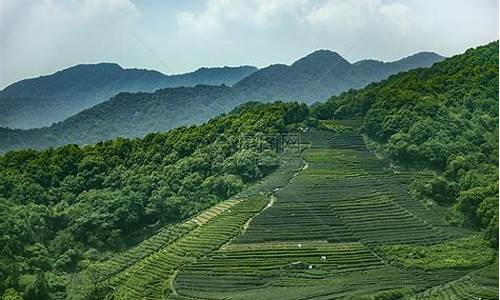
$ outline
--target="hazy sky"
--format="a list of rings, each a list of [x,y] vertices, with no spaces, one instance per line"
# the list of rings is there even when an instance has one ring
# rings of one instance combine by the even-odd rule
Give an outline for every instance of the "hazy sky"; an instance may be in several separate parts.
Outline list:
[[[0,0],[0,88],[20,79],[42,75],[79,63],[114,62],[126,67],[155,69],[168,74],[190,71],[202,66],[214,66],[247,64],[261,67],[273,63],[289,63],[319,48],[332,49],[351,61],[367,58],[394,60],[422,50],[434,51],[447,56],[461,52],[467,48],[498,39],[498,0],[177,0]]]

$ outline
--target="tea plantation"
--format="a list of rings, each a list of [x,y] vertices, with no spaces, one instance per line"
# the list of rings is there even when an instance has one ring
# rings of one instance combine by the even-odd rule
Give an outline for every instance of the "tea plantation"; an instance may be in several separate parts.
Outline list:
[[[243,192],[181,224],[171,227],[147,240],[134,249],[90,269],[89,275],[81,274],[77,286],[87,286],[89,297],[108,297],[112,299],[498,299],[498,270],[497,253],[480,234],[449,225],[445,219],[446,208],[436,209],[427,207],[410,194],[410,184],[416,177],[424,179],[433,173],[423,170],[400,170],[383,159],[379,159],[366,147],[362,136],[353,130],[335,134],[327,131],[311,130],[302,135],[303,149],[299,157],[283,154],[281,167],[262,181]]]

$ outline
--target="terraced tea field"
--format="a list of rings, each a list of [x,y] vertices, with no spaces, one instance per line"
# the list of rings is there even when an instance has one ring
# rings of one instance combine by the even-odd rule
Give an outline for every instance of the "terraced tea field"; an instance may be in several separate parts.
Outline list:
[[[308,146],[299,159],[289,159],[281,168],[258,185],[186,222],[168,229],[114,260],[102,265],[96,285],[110,289],[114,299],[405,299],[498,299],[498,268],[495,261],[496,252],[492,250],[473,261],[451,252],[446,259],[455,260],[453,266],[448,266],[449,261],[425,256],[429,253],[461,248],[470,252],[472,246],[462,246],[462,238],[478,234],[448,225],[444,219],[446,209],[429,209],[409,194],[409,187],[414,178],[425,178],[431,174],[425,171],[395,170],[389,162],[377,158],[366,148],[362,137],[354,132],[335,134],[318,131],[310,131],[302,137]],[[473,237],[468,243],[482,242],[480,238]],[[412,265],[406,265],[401,259],[412,259]]]

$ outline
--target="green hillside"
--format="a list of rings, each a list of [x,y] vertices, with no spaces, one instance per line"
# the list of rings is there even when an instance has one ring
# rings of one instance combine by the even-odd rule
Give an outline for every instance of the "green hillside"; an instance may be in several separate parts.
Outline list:
[[[142,137],[149,133],[173,128],[179,126],[187,126],[195,124],[200,124],[226,110],[232,106],[228,98],[232,97],[234,101],[243,102],[228,86],[219,86],[199,85],[192,88],[185,87],[162,89],[152,93],[121,93],[104,102],[84,111],[61,122],[45,128],[24,130],[0,128],[0,136],[3,146],[0,146],[0,152],[13,148],[46,148],[70,143],[84,145],[119,137]],[[190,116],[185,116],[188,111]]]
[[[497,252],[481,234],[449,225],[444,218],[448,209],[427,207],[408,193],[413,179],[431,176],[432,172],[407,169],[394,172],[387,161],[378,159],[365,147],[362,137],[354,131],[337,134],[324,131],[311,130],[302,136],[304,152],[298,157],[292,153],[279,155],[283,162],[280,168],[246,193],[238,195],[179,225],[176,232],[170,232],[171,239],[160,238],[163,234],[148,239],[132,250],[102,263],[94,265],[72,282],[69,293],[71,299],[107,298],[114,299],[415,299],[464,299],[468,297],[490,299],[498,299],[498,272],[495,271]]]
[[[43,151],[12,151],[0,157],[0,240],[0,294],[5,299],[235,299],[498,299],[498,41],[440,62],[427,69],[419,69],[396,75],[360,90],[346,92],[310,109],[304,104],[275,102],[271,104],[247,103],[200,126],[183,127],[164,133],[150,134],[141,139],[118,139],[82,147],[70,145]]]
[[[308,115],[296,115],[298,104],[255,104],[250,103],[198,127],[182,127],[163,134],[151,134],[142,139],[129,140],[119,139],[84,147],[69,145],[52,150],[40,152],[29,150],[8,153],[0,158],[0,226],[1,236],[0,291],[13,288],[27,299],[47,299],[65,292],[67,274],[86,269],[91,262],[106,259],[113,253],[126,249],[161,229],[177,223],[241,191],[279,166],[274,150],[258,151],[252,148],[239,148],[240,139],[259,145],[267,145],[266,136],[282,132],[290,119],[300,121]]]
[[[419,198],[427,200],[432,205],[453,206],[456,213],[452,216],[450,221],[459,224],[486,229],[493,243],[498,245],[498,82],[498,41],[484,46],[468,50],[463,54],[445,60],[427,69],[418,69],[396,76],[358,91],[351,91],[313,108],[314,114],[321,119],[335,119],[348,117],[355,115],[364,119],[362,130],[370,139],[376,142],[375,146],[385,155],[402,164],[423,168],[428,167],[440,171],[437,175],[427,179],[418,181],[414,191]]]

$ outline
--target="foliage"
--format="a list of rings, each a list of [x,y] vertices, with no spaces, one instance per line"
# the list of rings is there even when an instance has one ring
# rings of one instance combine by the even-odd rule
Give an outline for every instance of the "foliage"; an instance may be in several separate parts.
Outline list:
[[[433,270],[451,268],[463,268],[480,267],[492,262],[496,256],[495,250],[490,247],[488,241],[482,236],[477,235],[449,242],[438,244],[425,246],[405,245],[399,245],[383,246],[379,247],[379,251],[383,254],[384,259],[390,262],[399,264],[407,268],[418,268],[428,270]]]
[[[350,131],[352,131],[353,128],[340,123],[336,120],[320,120],[317,127],[318,129],[330,131],[336,133],[340,133]]]
[[[480,235],[446,243],[451,231],[415,201],[408,201],[406,182],[418,171],[393,172],[367,150],[362,137],[356,132],[358,116],[363,118],[362,132],[381,145],[392,158],[410,166],[431,167],[438,171],[435,177],[423,175],[414,185],[414,194],[454,208],[458,222],[483,229],[494,243],[498,238],[498,170],[497,165],[498,127],[498,42],[437,63],[431,69],[421,69],[398,75],[359,91],[349,91],[313,108],[313,118],[309,118],[309,108],[295,103],[262,104],[250,102],[200,126],[180,127],[165,133],[148,134],[142,139],[117,139],[88,146],[69,145],[44,151],[25,150],[8,153],[0,159],[0,294],[5,299],[49,299],[64,296],[70,273],[84,271],[92,275],[96,261],[104,260],[142,240],[152,240],[142,248],[157,254],[148,260],[133,251],[124,253],[119,270],[130,267],[138,272],[125,272],[124,299],[136,288],[147,293],[152,284],[166,292],[171,283],[191,292],[190,285],[200,282],[211,292],[222,289],[248,290],[250,280],[260,288],[283,286],[306,290],[302,284],[310,279],[333,293],[345,292],[354,279],[358,287],[370,289],[374,299],[397,299],[405,296],[406,290],[387,290],[384,284],[402,280],[412,286],[425,282],[445,282],[466,271],[459,269],[482,266],[493,259],[495,252]],[[5,141],[40,147],[69,142],[92,143],[103,138],[122,134],[142,135],[154,128],[160,130],[185,122],[197,122],[228,109],[251,94],[242,83],[233,88],[206,86],[160,90],[154,93],[125,93],[50,128],[27,131],[2,130]],[[257,216],[247,229],[245,223],[266,205],[263,197],[255,207],[242,200],[239,221],[236,206],[220,214],[208,212],[215,219],[192,234],[166,230],[179,222],[239,192],[268,174],[279,165],[276,154],[269,150],[269,136],[297,126],[302,122],[325,128],[336,133],[308,129],[304,139],[313,145],[304,155],[308,167],[283,189],[273,188],[282,178],[264,186],[276,191],[276,203]],[[330,53],[320,52],[289,67],[275,66],[259,74],[265,96],[267,77],[293,70],[309,76],[289,76],[296,89],[309,83],[319,65],[329,62],[344,73],[348,64]],[[295,261],[307,262],[312,267],[284,277],[283,266]],[[395,265],[384,264],[369,248],[390,243],[406,243],[411,245],[380,246],[379,251]],[[195,257],[201,258],[193,268],[168,281],[182,263],[193,262]],[[399,268],[398,264],[411,268],[432,269],[453,269],[440,272],[416,272],[420,277]],[[219,247],[228,239],[236,236],[244,225],[246,233],[235,238],[229,247]],[[164,243],[169,243],[180,237],[180,243],[171,243],[173,251],[157,251]],[[257,148],[239,147],[241,136]],[[374,67],[378,62],[364,61],[353,65]],[[157,238],[147,239],[160,228],[166,228]],[[96,299],[110,291],[97,288]],[[335,242],[306,245],[306,240]],[[220,278],[245,284],[221,284]],[[441,243],[427,246],[414,245],[423,241]],[[132,263],[126,261],[128,254],[136,256]],[[261,259],[270,252],[274,260]],[[216,268],[205,262],[216,259]],[[195,115],[197,119],[186,119],[186,114]],[[160,246],[147,248],[160,240]],[[283,247],[278,256],[275,247]],[[233,270],[238,276],[226,276]],[[272,277],[276,285],[267,285]]]
[[[164,225],[178,222],[240,191],[247,185],[260,179],[279,165],[273,151],[252,151],[238,147],[238,139],[240,135],[260,133],[264,136],[281,132],[285,127],[285,115],[298,104],[254,104],[240,107],[233,112],[214,119],[201,126],[181,127],[166,133],[149,134],[143,139],[117,139],[83,147],[72,145],[41,151],[26,150],[8,153],[0,159],[0,242],[1,246],[0,265],[0,295],[9,288],[14,288],[26,299],[48,299],[47,293],[64,292],[64,284],[56,277],[66,272],[74,272],[85,268],[89,262],[105,258],[108,253],[125,249]]]
[[[360,297],[359,300],[398,300],[407,299],[408,296],[412,294],[411,290],[404,288],[400,288],[402,289],[398,289],[380,292],[373,295],[365,296]]]
[[[455,56],[435,64],[431,68],[414,70],[393,76],[386,80],[369,86],[359,91],[350,91],[338,96],[333,97],[326,103],[317,105],[312,108],[313,115],[321,119],[339,118],[345,116],[357,115],[364,118],[363,131],[369,138],[383,145],[389,156],[403,164],[420,168],[431,167],[438,171],[437,175],[429,181],[420,181],[415,185],[417,195],[423,198],[429,198],[439,204],[454,205],[457,215],[453,218],[467,225],[484,228],[493,244],[498,244],[498,74],[498,42],[493,42],[488,45],[468,50],[463,54]]]
[[[0,128],[0,151],[28,148],[41,149],[66,144],[93,144],[103,140],[119,137],[143,137],[149,133],[169,130],[177,126],[198,124],[229,110],[236,104],[242,102],[235,98],[233,103],[226,102],[233,96],[231,88],[224,86],[210,86],[200,85],[192,88],[185,87],[162,89],[152,93],[121,93],[104,102],[71,117],[62,122],[56,123],[49,127],[25,130]],[[187,97],[191,101],[185,101]]]

